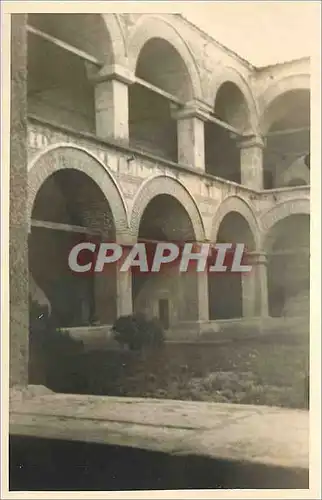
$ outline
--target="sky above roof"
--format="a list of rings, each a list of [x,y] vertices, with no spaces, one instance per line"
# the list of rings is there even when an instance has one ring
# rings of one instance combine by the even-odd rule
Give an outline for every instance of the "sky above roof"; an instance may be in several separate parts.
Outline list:
[[[255,66],[261,67],[311,55],[319,42],[320,6],[320,1],[247,1],[229,1],[223,2],[218,1],[214,2],[182,2],[181,14],[194,24],[206,32],[219,42],[235,52]]]

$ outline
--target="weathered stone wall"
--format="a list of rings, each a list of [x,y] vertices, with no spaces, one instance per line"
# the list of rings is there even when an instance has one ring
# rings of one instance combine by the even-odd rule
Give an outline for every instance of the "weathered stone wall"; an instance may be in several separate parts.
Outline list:
[[[26,93],[27,77],[26,66],[27,62],[27,50],[25,24],[27,16],[20,14],[12,15],[11,36],[11,130],[10,157],[10,241],[9,245],[10,283],[10,385],[27,383],[28,365],[28,296],[27,223],[27,97]]]
[[[77,156],[77,149],[85,150],[94,157],[91,161],[87,160],[88,167],[87,172],[100,186],[106,182],[115,183],[117,187],[114,197],[109,199],[117,228],[117,233],[128,233],[130,237],[137,237],[136,231],[145,206],[155,195],[163,193],[173,195],[188,211],[197,238],[213,240],[216,238],[216,228],[226,213],[233,211],[240,213],[248,223],[252,231],[257,249],[265,239],[265,235],[275,221],[292,213],[308,213],[309,209],[310,190],[308,186],[301,186],[258,193],[241,185],[220,179],[206,176],[196,170],[184,168],[143,153],[139,153],[127,148],[116,148],[110,143],[88,138],[79,134],[33,121],[28,124],[28,142],[30,178],[39,161],[48,164],[46,152],[56,147],[70,156]],[[53,170],[54,166],[39,171],[40,179],[36,182],[43,182]],[[124,222],[124,205],[127,216]],[[117,201],[115,194],[119,192]]]

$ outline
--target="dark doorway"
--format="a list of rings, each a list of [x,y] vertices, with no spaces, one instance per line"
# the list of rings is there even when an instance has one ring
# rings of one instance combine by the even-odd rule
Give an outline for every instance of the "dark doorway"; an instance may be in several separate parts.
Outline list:
[[[170,324],[169,317],[169,301],[166,299],[160,299],[159,302],[159,319],[163,327],[167,330],[169,327],[169,322]]]

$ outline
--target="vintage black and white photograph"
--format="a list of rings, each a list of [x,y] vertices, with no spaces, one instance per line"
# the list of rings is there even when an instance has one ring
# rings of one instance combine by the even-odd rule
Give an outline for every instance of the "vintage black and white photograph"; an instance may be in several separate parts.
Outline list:
[[[321,2],[193,2],[128,3],[88,2],[3,2],[1,22],[7,36],[8,58],[2,58],[2,105],[10,111],[8,157],[0,169],[8,174],[8,215],[8,268],[8,291],[2,294],[2,306],[8,308],[8,324],[2,324],[3,384],[8,383],[6,470],[7,498],[22,498],[22,492],[62,493],[123,491],[204,490],[263,490],[304,490],[304,498],[313,498],[309,483],[310,370],[313,333],[310,329],[310,279],[321,268],[310,266],[311,180],[321,165],[311,158],[312,47],[316,46]],[[9,90],[4,94],[7,70]]]

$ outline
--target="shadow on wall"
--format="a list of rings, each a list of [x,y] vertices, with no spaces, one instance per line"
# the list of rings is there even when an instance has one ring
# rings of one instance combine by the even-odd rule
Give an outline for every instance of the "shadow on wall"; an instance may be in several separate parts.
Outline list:
[[[74,339],[66,332],[57,327],[53,317],[48,315],[48,310],[47,306],[39,304],[31,299],[29,308],[30,317],[29,326],[30,324],[29,336],[29,373],[28,380],[29,384],[43,385],[48,387],[55,391],[65,390],[66,391],[76,392],[82,388],[85,382],[81,377],[81,373],[75,372],[73,360],[80,356],[83,351],[83,343]]]

